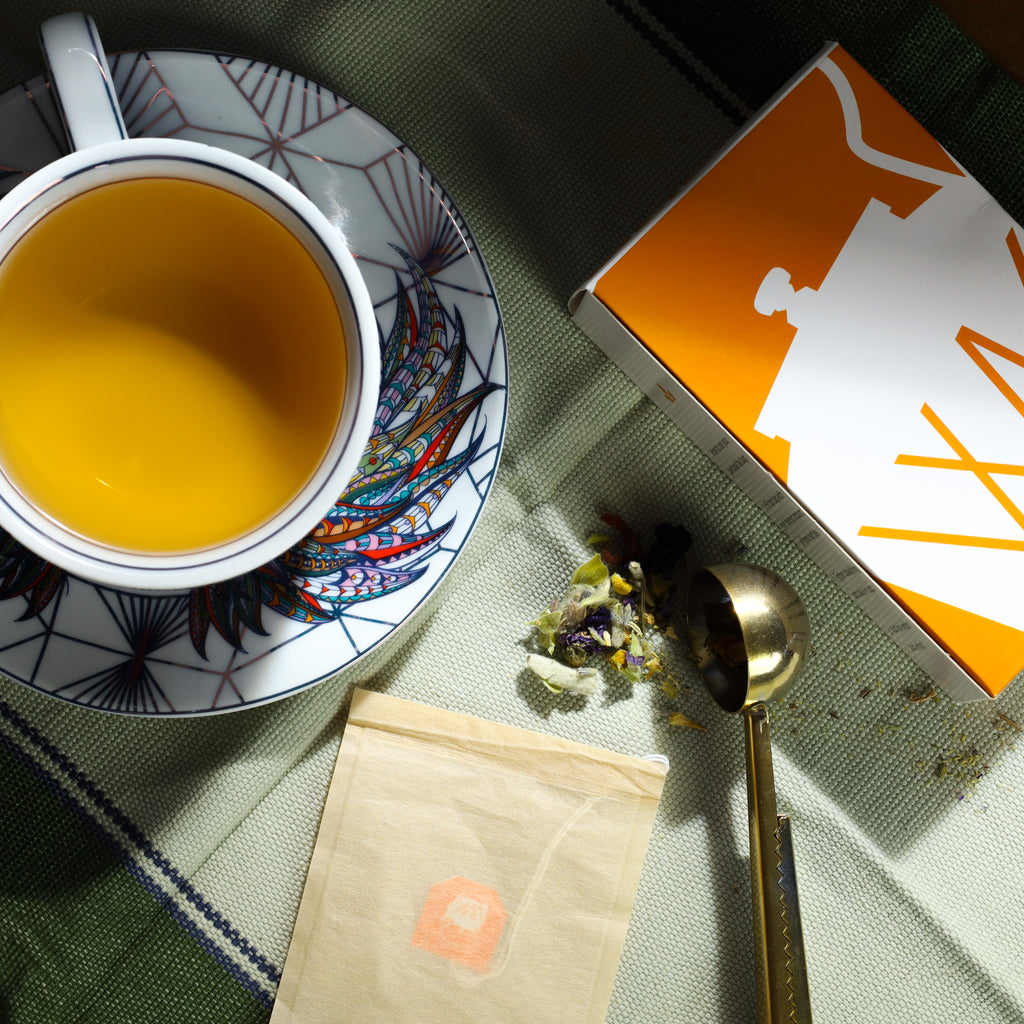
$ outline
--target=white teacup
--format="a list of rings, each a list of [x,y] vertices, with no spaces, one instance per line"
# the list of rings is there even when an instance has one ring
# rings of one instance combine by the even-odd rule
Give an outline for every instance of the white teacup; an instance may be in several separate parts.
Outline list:
[[[87,15],[71,14],[44,22],[41,31],[44,52],[74,152],[33,173],[0,201],[0,526],[29,549],[81,578],[127,590],[179,590],[218,582],[259,567],[303,540],[349,484],[370,435],[380,382],[379,341],[372,303],[359,270],[339,231],[309,199],[269,169],[225,150],[181,139],[128,139],[95,25]]]

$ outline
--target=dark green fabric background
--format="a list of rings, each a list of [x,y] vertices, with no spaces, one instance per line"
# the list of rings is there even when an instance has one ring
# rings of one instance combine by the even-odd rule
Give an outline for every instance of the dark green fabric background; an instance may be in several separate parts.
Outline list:
[[[178,925],[121,865],[101,838],[67,809],[53,792],[48,791],[10,754],[0,748],[0,896],[0,1021],[51,1024],[70,1020],[86,1024],[126,1024],[131,1021],[242,1024],[265,1021],[270,1014]]]
[[[598,176],[610,183],[604,194],[620,190],[630,201],[602,208],[606,216],[590,222],[579,246],[546,245],[545,231],[562,236],[566,225],[557,208],[539,207],[530,181],[516,178],[531,169],[533,150],[545,144],[518,109],[518,97],[473,85],[458,71],[458,55],[445,45],[464,31],[501,34],[508,19],[506,5],[489,0],[180,0],[173,5],[155,0],[95,0],[88,7],[100,25],[108,50],[191,47],[251,56],[305,74],[364,106],[418,151],[471,216],[472,183],[460,190],[460,169],[446,158],[460,146],[430,124],[402,122],[395,98],[402,88],[429,89],[462,78],[462,127],[467,133],[485,131],[493,144],[511,158],[491,163],[505,197],[505,208],[487,211],[506,224],[529,224],[539,253],[549,253],[553,282],[566,296],[679,187],[695,160],[685,133],[679,137],[682,148],[645,182],[627,176],[629,167],[567,168],[563,194],[588,197]],[[1015,139],[1024,138],[1024,90],[997,69],[927,0],[731,0],[723,5],[712,0],[649,0],[644,6],[753,109],[770,97],[828,38],[840,42],[983,183],[1017,220],[1024,220],[1024,181]],[[69,5],[46,0],[35,4],[9,4],[0,41],[0,87],[6,87],[40,72],[35,26],[44,18],[67,9]],[[606,0],[671,65],[671,50],[635,14],[636,3]],[[393,64],[364,66],[360,56],[368,39],[393,56]],[[565,106],[565,121],[579,123],[581,111]],[[673,156],[673,132],[665,125],[666,156]],[[588,3],[578,3],[579,18],[587,18]],[[537,72],[523,66],[523,82]]]
[[[826,0],[716,3],[706,0],[676,4],[669,0],[654,0],[646,6],[657,12],[708,65],[753,107],[762,103],[826,40],[837,40],[973,173],[1018,221],[1024,213],[1024,185],[1018,149],[1012,143],[1024,129],[1024,96],[1020,87],[999,70],[928,0],[860,0]]]

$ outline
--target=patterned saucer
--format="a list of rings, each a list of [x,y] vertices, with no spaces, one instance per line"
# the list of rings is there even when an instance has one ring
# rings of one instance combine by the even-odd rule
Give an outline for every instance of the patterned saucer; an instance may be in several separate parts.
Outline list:
[[[235,151],[264,164],[298,186],[344,231],[368,284],[381,334],[383,380],[373,435],[354,478],[323,525],[298,546],[255,573],[179,595],[151,597],[98,587],[68,575],[0,534],[0,672],[64,701],[117,713],[155,716],[212,714],[276,700],[334,675],[389,638],[442,581],[477,522],[497,468],[507,414],[507,356],[502,322],[493,286],[472,234],[442,186],[404,144],[368,114],[329,90],[288,71],[251,60],[205,52],[159,51],[111,56],[112,69],[130,134],[195,139]],[[63,134],[43,77],[0,94],[0,195],[28,173],[64,152]],[[318,372],[314,339],[295,350],[312,375]],[[206,458],[231,458],[211,435]],[[139,249],[130,258],[145,257],[145,224],[139,224]]]

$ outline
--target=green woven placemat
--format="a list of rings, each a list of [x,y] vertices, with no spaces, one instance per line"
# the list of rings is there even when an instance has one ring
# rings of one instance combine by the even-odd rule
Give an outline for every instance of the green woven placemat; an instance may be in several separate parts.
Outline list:
[[[1012,939],[1024,922],[1022,869],[1007,838],[1024,829],[1024,769],[1014,741],[1024,702],[1013,690],[993,709],[908,700],[930,684],[571,324],[565,305],[570,292],[633,233],[825,37],[837,38],[885,84],[1015,213],[1022,201],[1014,167],[1021,94],[925,3],[665,5],[577,0],[561,3],[373,2],[130,3],[108,0],[90,5],[110,50],[190,47],[251,56],[301,73],[359,103],[406,141],[447,187],[483,248],[506,317],[511,379],[507,444],[496,483],[475,534],[431,606],[389,644],[340,678],[273,706],[200,721],[144,721],[96,715],[0,680],[0,798],[5,826],[0,893],[0,1015],[14,1022],[266,1020],[287,945],[349,692],[355,684],[635,754],[666,753],[672,764],[609,1015],[612,1023],[751,1020],[753,1013],[742,752],[737,722],[713,709],[681,651],[671,661],[683,694],[670,703],[656,686],[625,689],[610,681],[590,700],[548,694],[523,668],[531,618],[564,587],[603,511],[612,510],[646,533],[661,519],[686,524],[695,536],[694,562],[742,553],[790,578],[808,603],[816,642],[806,675],[792,701],[772,712],[780,802],[792,812],[816,1016],[824,1021],[1006,1022],[1024,1017],[1024,959]],[[0,87],[39,74],[35,23],[61,8],[45,3],[8,12],[0,42]],[[665,716],[676,706],[707,728],[674,730]]]

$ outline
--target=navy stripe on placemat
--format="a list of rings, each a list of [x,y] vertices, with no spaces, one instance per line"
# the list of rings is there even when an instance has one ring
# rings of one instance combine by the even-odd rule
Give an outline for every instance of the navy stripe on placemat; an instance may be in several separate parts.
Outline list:
[[[12,726],[33,746],[53,762],[71,783],[104,811],[125,836],[190,905],[262,975],[275,985],[280,982],[281,970],[269,961],[217,911],[202,896],[171,864],[134,823],[59,749],[5,702],[0,701],[0,716]],[[108,845],[120,862],[219,963],[264,1005],[271,1006],[274,1000],[263,987],[224,955],[210,940],[139,867],[137,858],[59,784],[24,750],[0,732],[0,743],[8,750],[48,789]]]

